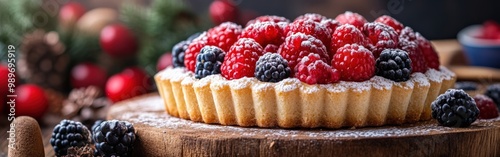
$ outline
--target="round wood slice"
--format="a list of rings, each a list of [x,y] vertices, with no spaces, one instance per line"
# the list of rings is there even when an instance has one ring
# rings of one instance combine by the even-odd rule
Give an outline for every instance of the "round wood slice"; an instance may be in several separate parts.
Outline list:
[[[108,119],[126,120],[134,124],[137,134],[137,139],[134,153],[138,156],[264,156],[393,156],[500,156],[500,118],[489,120],[478,120],[469,128],[452,128],[439,126],[433,121],[423,122],[416,124],[409,124],[401,126],[392,126],[361,128],[346,128],[337,130],[319,129],[306,130],[302,129],[256,128],[249,128],[200,123],[169,116],[164,110],[163,102],[158,94],[149,94],[118,103],[112,106],[108,114]]]

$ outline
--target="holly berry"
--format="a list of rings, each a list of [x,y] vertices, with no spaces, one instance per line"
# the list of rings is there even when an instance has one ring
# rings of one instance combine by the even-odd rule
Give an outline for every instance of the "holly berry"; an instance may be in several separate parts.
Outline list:
[[[72,69],[71,74],[71,83],[73,88],[79,88],[91,86],[96,86],[104,90],[104,86],[106,82],[107,76],[106,71],[94,64],[90,63],[82,63],[77,65]]]
[[[158,59],[156,69],[157,67],[157,71],[160,71],[164,69],[169,66],[172,66],[173,65],[172,60],[172,54],[170,53],[166,53],[164,54]]]
[[[239,9],[229,0],[216,0],[211,3],[211,4],[209,8],[209,12],[212,19],[212,20],[216,26],[220,24],[228,21],[237,23],[238,22],[239,13]]]
[[[85,15],[86,9],[79,3],[75,2],[71,2],[66,4],[60,9],[58,19],[59,17],[59,21],[62,27],[66,28],[70,28],[74,26],[74,24],[82,17],[84,13]]]
[[[8,85],[8,81],[9,77],[8,76],[9,72],[8,67],[2,64],[0,64],[0,97],[6,96],[8,94],[9,90]]]
[[[120,57],[133,55],[137,52],[138,44],[136,38],[130,29],[123,25],[119,24],[113,24],[107,26],[101,31],[100,38],[100,43],[103,50],[108,54],[114,57]]]
[[[28,116],[32,117],[36,119],[41,119],[44,114],[48,108],[48,101],[44,92],[42,88],[41,88],[36,85],[30,84],[26,84],[18,87],[16,89],[15,95],[17,95],[16,99],[15,112],[16,116]]]
[[[107,96],[112,102],[116,102],[130,98],[147,93],[151,88],[152,84],[147,74],[142,70],[136,67],[132,67],[110,77],[106,84],[105,91]]]

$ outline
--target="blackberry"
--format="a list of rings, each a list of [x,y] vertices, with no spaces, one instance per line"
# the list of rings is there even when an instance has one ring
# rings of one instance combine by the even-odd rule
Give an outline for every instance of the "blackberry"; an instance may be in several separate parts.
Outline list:
[[[126,157],[127,156],[131,156],[131,152],[132,152],[135,139],[136,139],[135,130],[131,123],[124,121],[112,120],[110,121],[104,121],[94,128],[92,137],[95,142],[95,146],[98,154],[105,157],[116,156]]]
[[[496,104],[499,109],[500,107],[500,84],[495,84],[488,86],[485,94],[485,95],[491,98]]]
[[[174,46],[172,50],[172,58],[173,66],[176,67],[185,67],[184,62],[184,60],[185,52],[191,42],[201,34],[202,33],[196,33],[192,35],[185,40],[180,42],[175,45]]]
[[[196,38],[198,37],[203,33],[200,32],[196,32],[198,33],[195,33],[190,36],[185,40],[190,43]]]
[[[468,90],[477,90],[478,84],[474,82],[466,81],[459,81],[461,82],[456,82],[454,88],[457,89],[462,89],[467,91]]]
[[[289,68],[288,63],[282,56],[276,53],[271,53],[269,52],[260,57],[256,63],[255,76],[258,80],[265,82],[278,82],[286,78],[290,77],[291,73],[291,69]]]
[[[195,78],[200,79],[210,75],[216,74],[220,74],[221,70],[220,69],[225,56],[225,52],[221,49],[215,46],[206,46],[201,49],[201,50],[197,57],[195,72]]]
[[[57,156],[62,156],[67,155],[68,148],[73,147],[83,147],[91,143],[90,136],[90,131],[82,123],[64,119],[60,122],[53,130],[52,136],[50,142]]]
[[[376,75],[398,82],[406,81],[410,79],[410,74],[412,73],[411,60],[409,57],[408,53],[402,50],[398,49],[386,49],[381,52],[380,56],[376,61]]]
[[[480,112],[473,98],[468,95],[464,90],[458,89],[448,89],[445,93],[438,96],[436,100],[432,102],[431,106],[432,110],[432,117],[438,121],[441,125],[451,127],[465,127],[470,126],[470,124],[474,122],[478,117]]]

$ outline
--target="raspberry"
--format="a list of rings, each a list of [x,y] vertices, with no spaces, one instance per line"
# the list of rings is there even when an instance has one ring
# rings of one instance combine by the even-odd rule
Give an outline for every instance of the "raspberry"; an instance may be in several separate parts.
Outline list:
[[[419,46],[420,51],[421,50],[425,60],[426,64],[427,67],[435,69],[439,69],[440,64],[439,59],[439,57],[437,53],[429,41],[423,37],[420,33],[417,32],[416,35],[416,41]]]
[[[416,40],[416,35],[412,28],[408,27],[406,27],[402,29],[399,36],[399,40],[403,40],[414,41]]]
[[[403,28],[405,26],[398,21],[390,16],[386,15],[384,15],[379,17],[373,22],[378,22],[386,25],[391,27],[399,34]]]
[[[399,43],[398,48],[408,53],[412,63],[411,68],[412,66],[412,73],[417,72],[421,72],[423,73],[427,71],[427,67],[425,61],[425,59],[421,51],[418,47],[417,43],[413,41],[404,40],[400,40]]]
[[[254,74],[257,79],[264,82],[278,82],[286,78],[290,77],[291,73],[291,71],[286,60],[282,58],[279,54],[273,53],[267,53],[262,56],[259,59],[256,64],[255,74]]]
[[[278,24],[271,22],[258,22],[260,23],[255,23],[250,25],[244,29],[241,35],[241,38],[251,38],[258,42],[261,46],[265,47],[269,44],[280,45],[284,40],[284,34],[282,30],[279,26]]]
[[[399,49],[387,49],[383,51],[382,52],[379,58],[377,58],[376,63],[376,75],[381,76],[385,78],[387,78],[397,82],[406,81],[410,79],[411,70],[411,61],[408,56],[407,52],[403,51]]]
[[[260,16],[250,21],[246,24],[247,27],[252,24],[262,22],[267,22],[282,23],[286,23],[286,24],[290,22],[287,18],[279,16],[266,15],[264,16]]]
[[[176,67],[185,67],[184,62],[185,52],[192,41],[200,35],[200,33],[196,33],[192,35],[188,38],[189,39],[180,42],[175,45],[174,46],[172,50],[172,58],[173,66]]]
[[[370,79],[375,73],[375,59],[373,55],[369,50],[362,46],[357,44],[348,44],[338,49],[332,60],[331,65],[339,71],[341,76],[341,80],[348,81],[364,81]]]
[[[474,95],[474,99],[478,108],[480,112],[479,115],[479,119],[490,119],[495,118],[499,116],[498,109],[496,105],[491,98],[481,94],[479,94],[475,96]]]
[[[324,26],[330,30],[330,32],[332,32],[333,33],[340,24],[338,21],[331,19],[325,19],[321,21],[320,24]]]
[[[215,0],[210,4],[209,9],[209,14],[213,22],[217,25],[227,21],[235,22],[239,20],[238,19],[240,15],[240,11],[239,9],[233,1],[227,0]]]
[[[295,69],[295,77],[304,82],[308,84],[326,84],[338,82],[340,78],[340,75],[338,71],[323,61],[319,55],[317,54],[311,53],[309,54],[303,58],[301,60],[297,65]]]
[[[356,44],[364,46],[366,46],[368,42],[366,40],[362,32],[358,29],[352,25],[348,24],[338,26],[332,35],[332,39],[330,45],[330,54],[328,55],[332,56],[336,53],[338,48],[342,47],[347,44]]]
[[[269,44],[264,48],[263,52],[271,52],[275,53],[278,52],[279,46],[273,44]]]
[[[244,77],[253,77],[257,61],[263,52],[263,48],[254,40],[250,38],[240,38],[230,49],[226,55],[225,59],[221,67],[221,72],[222,76],[229,80],[234,79],[238,79]]]
[[[328,19],[322,15],[315,13],[307,13],[305,14],[300,16],[295,19],[294,22],[297,21],[302,20],[306,21],[304,20],[311,20],[316,22],[320,22],[326,19]]]
[[[198,55],[197,58],[195,74],[195,78],[196,78],[200,79],[210,75],[219,74],[221,73],[220,69],[225,56],[225,52],[221,49],[215,46],[205,46]]]
[[[289,67],[293,70],[299,61],[304,57],[311,53],[319,54],[322,61],[327,62],[329,59],[328,53],[326,48],[321,41],[313,36],[302,33],[298,33],[290,35],[286,38],[284,43],[280,47],[278,51],[283,58],[288,61]]]
[[[332,33],[329,29],[317,22],[316,22],[309,20],[298,20],[291,23],[285,28],[285,34],[287,37],[293,34],[298,33],[303,33],[307,35],[311,35],[320,40],[323,44],[327,45],[327,43],[330,43],[331,37],[331,33]]]
[[[213,28],[209,29],[207,33],[208,41],[208,45],[213,45],[218,47],[227,52],[232,45],[236,42],[241,34],[243,29],[238,25],[234,23],[230,22],[225,22]]]
[[[474,82],[466,81],[459,81],[455,83],[454,88],[457,89],[461,89],[466,91],[471,90],[477,90],[478,84]]]
[[[486,95],[492,99],[498,106],[500,109],[500,84],[492,84],[494,85],[490,85],[487,87],[485,95]]]
[[[363,27],[363,32],[370,40],[374,47],[372,51],[376,59],[378,57],[383,50],[397,48],[398,44],[398,35],[396,31],[392,28],[386,25],[379,23],[366,23]]]
[[[207,45],[207,35],[206,33],[202,33],[199,37],[195,38],[188,47],[185,52],[184,63],[184,64],[189,71],[194,72],[195,70],[196,61],[196,57],[202,48]]]
[[[131,156],[133,149],[134,143],[136,139],[135,129],[131,123],[124,121],[112,120],[110,121],[106,121],[102,122],[92,130],[93,132],[92,138],[95,142],[95,146],[97,150],[97,154],[107,157],[116,156]]]
[[[443,94],[439,96],[433,101],[431,105],[432,113],[432,117],[438,121],[441,125],[449,127],[465,127],[469,126],[478,118],[479,114],[479,110],[473,98],[468,95],[465,91],[461,90],[453,89],[449,89]]]
[[[348,11],[347,11],[344,13],[339,15],[334,19],[337,21],[341,24],[350,24],[361,30],[364,24],[368,22],[367,21],[364,17],[359,14]]]
[[[70,147],[83,147],[87,145],[91,144],[90,131],[82,123],[64,119],[60,122],[53,130],[52,136],[50,140],[50,144],[52,145],[57,156],[62,156],[67,155],[67,149]]]

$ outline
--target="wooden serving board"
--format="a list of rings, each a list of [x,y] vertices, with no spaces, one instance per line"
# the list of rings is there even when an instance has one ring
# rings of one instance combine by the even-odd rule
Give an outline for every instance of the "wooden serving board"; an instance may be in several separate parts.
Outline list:
[[[451,128],[439,126],[434,121],[422,122],[415,124],[409,124],[401,126],[392,126],[361,128],[347,128],[335,130],[321,129],[291,129],[269,128],[246,128],[235,126],[225,126],[210,124],[198,123],[170,116],[164,111],[163,102],[158,94],[149,94],[113,105],[108,114],[108,119],[126,120],[134,124],[138,136],[134,153],[139,156],[385,156],[500,156],[500,118],[489,120],[478,120],[469,128]]]

